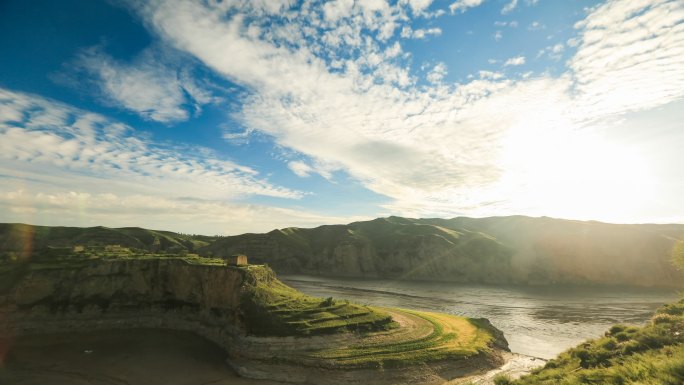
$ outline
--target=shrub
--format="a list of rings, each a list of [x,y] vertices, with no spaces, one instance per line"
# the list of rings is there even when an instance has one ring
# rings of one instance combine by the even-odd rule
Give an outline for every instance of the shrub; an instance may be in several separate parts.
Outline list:
[[[500,374],[493,378],[493,381],[495,385],[511,385],[512,383],[510,379],[506,375]]]
[[[672,315],[665,313],[655,315],[652,319],[652,323],[656,325],[668,323],[666,324],[669,324],[677,322],[679,318],[673,315]]]
[[[615,325],[613,325],[609,330],[609,334],[614,335],[621,332],[625,330],[626,326],[625,325],[617,324]]]
[[[624,355],[628,355],[645,350],[646,348],[647,347],[641,344],[637,341],[629,341],[623,345],[622,352]]]
[[[573,352],[573,356],[580,360],[580,366],[583,368],[591,368],[604,365],[608,363],[611,356],[611,352],[599,349],[592,350],[582,349],[578,349]]]
[[[320,307],[329,307],[334,305],[335,303],[335,301],[333,297],[328,297],[320,303]]]
[[[600,344],[600,348],[610,351],[614,350],[617,346],[617,341],[616,343],[615,339],[609,338]]]

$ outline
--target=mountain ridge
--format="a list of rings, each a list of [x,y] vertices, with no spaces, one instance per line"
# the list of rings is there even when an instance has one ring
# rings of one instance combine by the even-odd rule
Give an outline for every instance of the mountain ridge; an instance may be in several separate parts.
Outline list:
[[[30,238],[37,255],[48,246],[75,246],[77,242],[95,244],[116,240],[121,246],[149,252],[170,253],[195,253],[205,256],[223,256],[240,253],[245,254],[255,263],[267,263],[279,273],[417,280],[435,280],[476,283],[511,284],[586,284],[683,287],[684,275],[670,265],[670,251],[676,240],[684,238],[684,224],[613,224],[596,221],[565,220],[546,217],[508,216],[480,218],[458,217],[449,219],[437,218],[416,219],[392,216],[342,225],[324,225],[313,228],[288,227],[267,232],[218,237],[188,235],[138,228],[55,228],[35,226],[33,235],[25,228],[30,225],[0,225],[0,255],[22,255],[27,244],[22,239]],[[59,237],[60,232],[82,233],[71,238]],[[22,231],[11,231],[17,227]]]

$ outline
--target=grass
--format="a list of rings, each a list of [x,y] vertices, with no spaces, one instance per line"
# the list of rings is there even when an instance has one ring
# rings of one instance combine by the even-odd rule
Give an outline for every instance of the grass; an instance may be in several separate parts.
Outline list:
[[[670,304],[658,310],[648,325],[641,327],[618,325],[611,327],[604,337],[590,341],[563,353],[540,369],[525,377],[511,383],[517,385],[549,385],[553,384],[566,385],[591,384],[622,385],[634,384],[647,385],[684,385],[684,298],[676,303]]]
[[[426,330],[420,327],[416,333],[398,336],[394,333],[387,333],[387,338],[370,338],[356,345],[340,348],[332,348],[316,353],[315,357],[334,361],[339,366],[368,366],[373,367],[380,366],[384,367],[410,365],[422,362],[450,359],[459,359],[476,355],[489,349],[489,343],[493,337],[486,329],[466,318],[449,315],[400,309],[391,309],[391,311],[400,313],[428,326],[428,335],[420,335]]]
[[[354,304],[347,301],[339,301],[332,298],[324,299],[308,296],[284,284],[275,278],[275,274],[267,266],[260,269],[253,269],[248,276],[248,282],[243,288],[242,301],[247,319],[245,323],[251,334],[267,336],[303,336],[332,333],[344,330],[362,331],[385,330],[396,327],[389,314],[372,307]]]

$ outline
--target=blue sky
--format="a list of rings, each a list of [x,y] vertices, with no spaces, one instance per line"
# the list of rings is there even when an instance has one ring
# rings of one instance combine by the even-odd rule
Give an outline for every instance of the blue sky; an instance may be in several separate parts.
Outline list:
[[[438,217],[526,214],[620,222],[683,222],[684,216],[682,172],[684,137],[684,3],[677,1],[428,0],[308,1],[281,0],[165,1],[6,1],[0,7],[0,221],[58,225],[140,226],[208,234],[231,234],[290,226],[311,226],[391,215]]]

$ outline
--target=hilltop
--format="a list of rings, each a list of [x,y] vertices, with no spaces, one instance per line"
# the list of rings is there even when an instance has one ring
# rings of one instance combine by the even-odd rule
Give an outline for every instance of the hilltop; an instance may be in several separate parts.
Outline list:
[[[670,262],[670,252],[676,240],[684,238],[684,225],[620,224],[517,216],[484,218],[422,219],[391,217],[340,225],[327,225],[314,228],[284,228],[261,234],[246,234],[222,237],[187,235],[136,228],[111,229],[102,227],[85,228],[48,227],[12,224],[0,226],[0,259],[49,258],[51,254],[79,245],[94,247],[115,244],[140,253],[183,253],[214,257],[239,253],[247,254],[254,263],[266,263],[279,273],[346,276],[357,277],[507,284],[580,284],[684,287],[684,274],[673,268]]]

